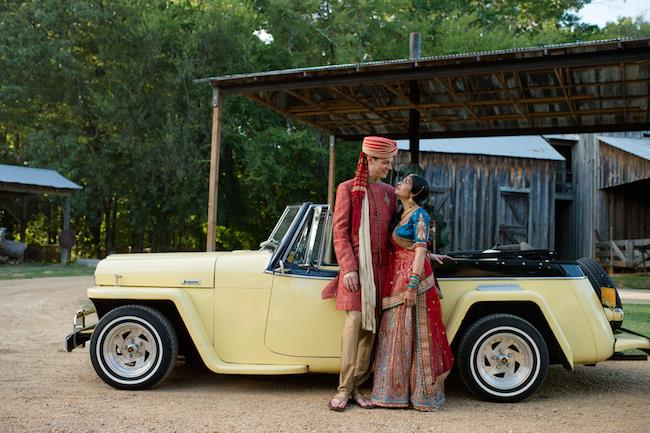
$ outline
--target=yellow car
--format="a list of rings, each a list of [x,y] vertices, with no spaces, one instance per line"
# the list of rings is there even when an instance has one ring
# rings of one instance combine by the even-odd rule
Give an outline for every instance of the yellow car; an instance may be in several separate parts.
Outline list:
[[[95,308],[77,312],[73,333],[66,338],[68,352],[90,340],[90,357],[95,371],[107,384],[120,389],[144,389],[159,383],[172,371],[178,356],[198,356],[212,372],[227,374],[291,374],[317,372],[337,373],[339,369],[340,343],[343,313],[335,309],[334,300],[321,300],[321,290],[338,272],[331,246],[332,218],[327,206],[308,203],[287,207],[268,239],[255,251],[201,253],[115,254],[99,262],[95,274],[95,285],[86,292]],[[530,396],[542,384],[550,364],[561,364],[570,370],[579,364],[593,364],[611,359],[648,359],[644,356],[621,354],[629,348],[650,352],[650,339],[622,328],[624,314],[620,300],[609,277],[598,264],[588,259],[569,261],[557,260],[550,251],[486,251],[455,254],[453,263],[435,269],[443,295],[443,318],[462,381],[480,399],[512,403]],[[96,311],[99,323],[85,326],[85,317]]]

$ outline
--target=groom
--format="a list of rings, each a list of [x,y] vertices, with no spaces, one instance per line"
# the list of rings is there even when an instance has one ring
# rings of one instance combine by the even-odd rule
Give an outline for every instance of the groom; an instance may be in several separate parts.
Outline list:
[[[364,138],[355,177],[340,184],[337,189],[334,216],[334,247],[340,271],[337,278],[327,285],[322,294],[324,299],[336,297],[336,309],[347,311],[341,338],[341,369],[338,391],[327,405],[331,410],[344,411],[350,397],[362,408],[372,408],[373,404],[357,388],[368,376],[377,318],[377,301],[380,297],[380,288],[387,273],[390,232],[389,227],[396,203],[394,188],[382,182],[391,168],[393,158],[397,151],[396,142],[387,138],[370,136]]]

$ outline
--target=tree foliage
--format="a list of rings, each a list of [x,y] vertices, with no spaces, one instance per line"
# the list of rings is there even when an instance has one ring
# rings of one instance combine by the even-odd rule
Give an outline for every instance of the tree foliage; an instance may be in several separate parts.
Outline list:
[[[601,29],[580,23],[575,12],[589,0],[469,0],[447,1],[421,0],[249,0],[245,1],[155,0],[4,0],[0,8],[0,162],[55,169],[84,187],[73,195],[72,225],[78,234],[77,253],[101,256],[111,251],[137,250],[199,250],[204,248],[209,169],[211,111],[209,86],[196,84],[195,78],[235,73],[408,57],[409,31],[420,31],[423,39],[422,55],[437,55],[601,38],[650,35],[650,24],[639,18],[623,18]],[[265,237],[286,203],[326,199],[327,153],[325,136],[240,98],[227,98],[223,116],[221,170],[219,182],[218,241],[220,248],[252,247]],[[51,243],[60,223],[60,201],[54,196],[31,201],[27,242]],[[337,180],[351,177],[359,150],[355,144],[337,149]],[[20,232],[8,212],[0,211],[0,225],[11,226],[14,233]],[[16,210],[20,203],[4,200],[4,208]],[[272,40],[258,37],[261,31],[272,36]]]

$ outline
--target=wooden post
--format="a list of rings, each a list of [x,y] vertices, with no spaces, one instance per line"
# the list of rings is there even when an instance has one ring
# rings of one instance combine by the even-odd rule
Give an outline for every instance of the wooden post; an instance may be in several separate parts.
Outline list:
[[[419,149],[420,127],[420,113],[417,109],[413,108],[409,110],[409,145],[411,165],[419,165]],[[420,34],[416,32],[412,32],[410,35],[410,59],[418,59],[420,56]],[[411,80],[409,83],[409,96],[411,101],[415,104],[420,104],[420,90],[417,80]]]
[[[218,194],[219,168],[220,144],[220,125],[221,109],[222,102],[218,87],[213,87],[213,94],[212,103],[213,109],[211,143],[210,172],[209,183],[208,214],[206,252],[215,251],[216,245],[217,204]]]
[[[609,246],[609,260],[608,273],[612,276],[614,272],[613,259],[613,253],[613,227],[609,226],[609,241],[610,239]]]
[[[26,242],[26,232],[27,220],[28,200],[28,196],[26,193],[22,198],[22,214],[20,224],[20,238],[21,242]]]
[[[69,229],[70,213],[70,197],[68,194],[65,198],[63,209],[63,230],[65,231]],[[62,248],[60,257],[61,259],[61,264],[65,265],[68,261],[69,255],[69,250],[66,248]]]
[[[329,135],[329,161],[328,184],[328,195],[327,202],[329,206],[330,212],[333,212],[334,205],[335,189],[335,173],[336,137],[333,135]]]
[[[625,242],[625,253],[626,261],[625,266],[634,270],[635,266],[634,259],[634,250],[633,241],[630,239],[626,239]]]

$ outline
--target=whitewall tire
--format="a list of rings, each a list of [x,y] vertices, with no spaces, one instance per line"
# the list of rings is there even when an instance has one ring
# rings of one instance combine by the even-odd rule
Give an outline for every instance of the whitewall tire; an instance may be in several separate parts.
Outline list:
[[[518,402],[532,395],[542,384],[546,376],[548,368],[548,349],[545,341],[541,334],[531,323],[520,317],[508,314],[492,314],[476,321],[467,329],[462,338],[458,350],[458,367],[462,381],[472,393],[483,400],[498,402]]]
[[[173,369],[178,353],[178,342],[176,333],[172,324],[161,312],[150,307],[138,305],[126,305],[114,309],[102,317],[92,335],[90,347],[91,362],[96,372],[103,381],[112,386],[119,389],[135,390],[148,388],[162,381]]]

